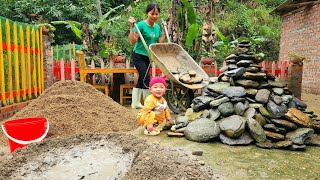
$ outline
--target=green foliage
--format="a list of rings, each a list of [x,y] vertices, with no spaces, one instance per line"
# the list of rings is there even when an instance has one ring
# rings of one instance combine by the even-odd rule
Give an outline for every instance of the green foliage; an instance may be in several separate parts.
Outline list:
[[[199,34],[198,35],[199,29],[199,25],[197,24],[191,24],[187,33],[186,40],[186,45],[187,47],[191,47],[193,44],[193,40],[197,38]]]
[[[55,25],[59,24],[63,24],[67,25],[66,28],[71,28],[71,29],[76,36],[80,39],[82,39],[81,36],[81,32],[80,27],[81,29],[81,23],[74,21],[52,21],[51,23]]]
[[[260,37],[267,39],[260,44],[261,45],[254,47],[255,51],[260,52],[265,52],[266,59],[273,60],[278,60],[279,44],[281,26],[281,22],[280,17],[271,15],[268,13],[283,1],[278,0],[274,1],[255,1],[258,5],[255,7],[251,7],[249,3],[241,3],[235,0],[227,0],[217,4],[215,7],[216,15],[217,15],[215,24],[219,27],[220,31],[224,33],[226,37],[228,37],[233,40],[234,40],[240,37],[251,37],[254,39]],[[222,61],[222,56],[217,60]],[[215,53],[219,55],[219,51]]]
[[[71,28],[71,29],[77,37],[85,43],[84,50],[87,52],[86,55],[92,57],[92,56],[96,56],[106,59],[104,58],[109,58],[110,55],[114,55],[119,53],[114,46],[115,45],[107,45],[106,41],[109,41],[110,37],[112,37],[111,30],[112,32],[111,24],[118,19],[119,19],[119,16],[113,16],[112,18],[112,13],[116,12],[116,10],[121,8],[125,5],[120,5],[116,7],[111,9],[106,13],[100,17],[98,23],[94,24],[95,23],[91,23],[86,27],[84,27],[80,22],[72,21],[54,21],[51,23],[56,24],[66,24],[67,28]],[[99,59],[98,57],[97,62],[95,63],[99,63]],[[111,18],[108,17],[110,16]],[[86,34],[89,33],[91,34]],[[92,35],[93,37],[90,36]]]
[[[290,58],[294,58],[305,59],[306,58],[305,55],[296,53],[297,52],[292,52],[290,53],[289,54]]]
[[[180,27],[183,31],[186,31],[186,33],[182,33],[187,35],[183,37],[185,40],[185,44],[189,51],[191,50],[193,45],[194,45],[193,42],[199,35],[199,26],[200,26],[197,22],[197,14],[196,14],[192,4],[188,1],[186,0],[182,0],[183,6],[186,7],[186,12],[185,14],[181,14],[182,18],[183,16],[187,17],[187,20],[189,20],[184,23],[186,24],[181,24]]]
[[[70,20],[80,22],[97,23],[99,19],[97,8],[96,0],[82,0],[78,1],[74,0],[6,0],[3,3],[4,0],[0,0],[1,4],[1,8],[0,15],[11,19],[12,20],[21,22],[38,24],[41,23],[47,23],[53,21],[63,21]],[[56,44],[62,44],[70,42],[74,42],[81,43],[71,29],[66,28],[64,25],[55,25],[56,30],[54,39]],[[131,0],[111,0],[109,1],[101,1],[101,6],[102,12],[107,12],[110,7],[115,7],[121,4],[129,5],[131,2]]]

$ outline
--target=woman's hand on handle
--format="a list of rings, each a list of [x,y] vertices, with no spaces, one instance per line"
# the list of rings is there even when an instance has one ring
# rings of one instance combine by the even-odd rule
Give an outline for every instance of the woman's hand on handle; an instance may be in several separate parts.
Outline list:
[[[158,41],[159,43],[163,43],[164,42],[166,37],[165,32],[166,34],[165,29],[167,26],[166,20],[165,22],[162,18],[161,20],[161,24],[162,34],[159,38]]]
[[[136,43],[139,37],[139,36],[138,34],[134,32],[134,23],[136,23],[136,21],[133,17],[129,17],[128,21],[130,25],[130,32],[129,36],[130,44],[133,45]]]
[[[136,23],[136,21],[133,17],[129,17],[128,21],[130,24],[130,28],[133,28],[134,27],[134,23]]]

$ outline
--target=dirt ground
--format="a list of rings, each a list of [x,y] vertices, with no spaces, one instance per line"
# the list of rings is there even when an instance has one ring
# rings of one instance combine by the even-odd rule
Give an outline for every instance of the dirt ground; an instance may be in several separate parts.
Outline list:
[[[319,162],[320,151],[318,147],[309,147],[303,152],[296,152],[275,149],[269,150],[261,149],[254,146],[228,146],[218,142],[208,143],[197,143],[189,141],[184,138],[169,138],[164,130],[159,136],[144,136],[141,128],[136,126],[135,117],[138,111],[123,107],[90,86],[79,82],[61,82],[48,89],[41,96],[19,112],[12,119],[33,116],[47,116],[50,120],[50,129],[48,137],[40,143],[34,144],[10,154],[6,138],[1,132],[0,137],[0,179],[68,179],[72,176],[76,179],[105,179],[102,177],[109,177],[109,179],[246,179],[316,179],[320,177]],[[302,99],[308,106],[307,110],[313,111],[320,116],[320,108],[316,108],[320,102],[320,95],[303,94]],[[204,155],[199,157],[192,155],[192,151],[202,151]]]
[[[51,138],[78,134],[110,132],[129,131],[136,129],[138,126],[135,120],[137,116],[128,110],[88,84],[76,81],[62,81],[57,83],[56,83],[45,91],[41,96],[34,100],[26,107],[21,110],[8,120],[29,117],[46,117],[50,124],[50,129],[47,138]],[[0,146],[7,145],[7,138],[4,136],[0,136]]]
[[[127,133],[137,128],[136,118],[136,114],[130,110],[120,105],[91,86],[85,83],[68,81],[61,81],[49,88],[39,97],[10,119],[15,119],[24,117],[43,116],[47,117],[50,123],[50,127],[49,134],[43,142],[29,145],[25,148],[16,150],[13,154],[8,154],[5,148],[1,148],[0,179],[70,179],[70,177],[77,179],[120,179],[199,179],[213,179],[213,174],[211,168],[206,165],[195,157],[182,151],[177,148],[169,148],[155,144],[148,144],[143,140]],[[1,133],[0,140],[3,147],[8,139]]]
[[[0,170],[1,174],[0,179],[71,179],[108,179],[133,179],[208,179],[212,179],[212,171],[209,167],[202,164],[196,157],[174,148],[163,147],[158,144],[149,145],[143,140],[129,134],[121,133],[112,133],[110,134],[77,135],[72,137],[51,139],[38,144],[31,145],[27,148],[20,149],[10,158],[1,163]]]
[[[307,110],[314,111],[320,118],[320,106],[319,108],[320,102],[320,95],[316,95],[312,94],[302,93],[302,95],[301,100],[306,103],[308,107],[307,106]]]

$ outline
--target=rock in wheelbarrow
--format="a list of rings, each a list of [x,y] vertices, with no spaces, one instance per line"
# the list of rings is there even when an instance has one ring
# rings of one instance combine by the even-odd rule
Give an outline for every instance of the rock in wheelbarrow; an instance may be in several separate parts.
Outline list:
[[[188,74],[181,74],[179,78],[179,82],[180,81],[183,83],[188,84],[192,84],[190,75]]]
[[[194,77],[192,77],[190,81],[192,84],[198,84],[202,82],[203,80],[203,78],[198,76]]]
[[[196,77],[197,74],[196,71],[192,70],[189,70],[188,75],[189,73],[190,77]]]

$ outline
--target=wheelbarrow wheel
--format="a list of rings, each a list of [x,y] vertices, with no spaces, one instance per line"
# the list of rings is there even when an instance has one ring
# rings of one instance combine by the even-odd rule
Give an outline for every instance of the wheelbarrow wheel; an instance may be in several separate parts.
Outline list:
[[[174,113],[179,114],[186,111],[187,108],[189,108],[194,98],[194,94],[192,90],[185,87],[181,85],[170,82],[169,84],[168,82],[168,87],[165,96],[165,98],[167,101],[168,106]]]

